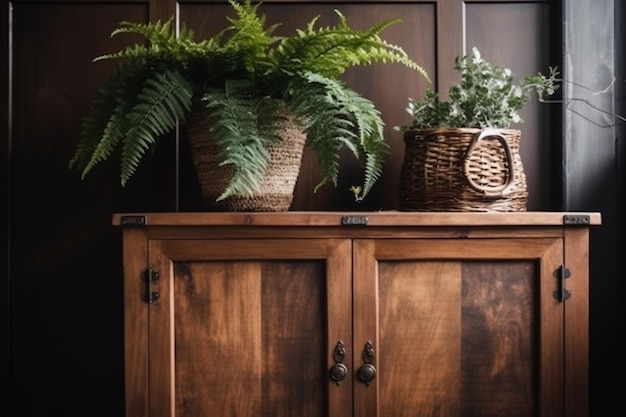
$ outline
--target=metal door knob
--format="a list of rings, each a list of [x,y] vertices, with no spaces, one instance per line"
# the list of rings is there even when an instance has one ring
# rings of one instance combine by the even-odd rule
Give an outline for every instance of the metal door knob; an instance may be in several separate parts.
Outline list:
[[[333,365],[330,370],[330,377],[333,381],[338,382],[342,381],[347,375],[348,371],[347,367],[342,363],[338,363],[334,365]]]
[[[375,378],[376,374],[376,370],[374,366],[370,364],[364,364],[363,366],[359,368],[358,372],[358,376],[361,381],[367,384],[368,384]]]

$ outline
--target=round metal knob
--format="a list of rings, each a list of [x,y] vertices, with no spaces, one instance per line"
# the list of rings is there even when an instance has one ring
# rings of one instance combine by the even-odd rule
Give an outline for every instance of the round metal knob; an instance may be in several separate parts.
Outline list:
[[[374,366],[370,364],[364,364],[358,371],[358,376],[360,380],[367,384],[368,384],[375,378],[376,374],[376,370]]]
[[[334,365],[333,365],[330,370],[330,377],[333,381],[338,382],[342,380],[347,376],[348,370],[346,366],[342,363],[338,363]]]

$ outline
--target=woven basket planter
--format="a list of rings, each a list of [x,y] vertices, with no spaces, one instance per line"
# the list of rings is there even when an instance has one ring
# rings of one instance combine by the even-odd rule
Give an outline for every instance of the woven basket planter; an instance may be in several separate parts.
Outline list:
[[[399,209],[405,211],[473,211],[490,212],[525,211],[528,193],[525,175],[519,151],[521,131],[511,129],[492,129],[488,130],[461,128],[459,129],[429,129],[408,131],[404,133],[405,153],[400,179],[399,200]]]
[[[232,196],[220,201],[215,201],[224,192],[233,175],[234,168],[228,165],[219,166],[217,159],[219,149],[209,130],[210,122],[204,112],[192,112],[187,124],[187,129],[192,155],[193,162],[202,192],[203,204],[208,211],[259,212],[273,212],[288,211],[293,199],[295,186],[300,170],[304,148],[306,141],[306,134],[288,117],[281,135],[282,141],[275,143],[269,147],[270,160],[267,168],[260,180],[258,188],[252,194],[244,196]]]

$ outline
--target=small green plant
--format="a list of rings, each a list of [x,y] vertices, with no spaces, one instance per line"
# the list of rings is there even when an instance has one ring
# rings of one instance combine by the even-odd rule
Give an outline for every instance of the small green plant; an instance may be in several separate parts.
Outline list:
[[[80,170],[83,178],[97,165],[108,159],[115,150],[121,150],[121,185],[125,185],[137,169],[141,160],[165,134],[173,131],[179,123],[183,126],[193,109],[201,106],[212,123],[211,131],[220,148],[218,159],[220,164],[234,166],[234,177],[218,200],[237,195],[244,196],[255,190],[269,158],[268,146],[282,140],[278,135],[287,109],[307,134],[307,144],[317,155],[321,177],[315,189],[327,183],[337,185],[340,149],[347,148],[364,164],[364,181],[360,200],[366,195],[380,175],[389,148],[383,136],[383,120],[376,106],[339,79],[348,68],[379,63],[398,63],[415,70],[427,78],[427,73],[398,46],[386,42],[379,34],[401,19],[386,20],[363,31],[351,28],[344,15],[335,10],[338,23],[333,26],[317,27],[318,16],[290,36],[275,36],[274,32],[278,25],[267,25],[265,17],[257,12],[261,2],[229,0],[236,16],[228,18],[230,25],[209,39],[195,41],[193,32],[183,24],[178,34],[172,21],[149,23],[121,22],[112,35],[127,34],[141,35],[146,40],[111,54],[100,56],[96,60],[121,60],[118,69],[95,98],[83,123],[79,144],[69,166]]]
[[[441,101],[437,93],[431,89],[427,89],[423,100],[419,102],[410,97],[406,111],[412,116],[412,123],[407,126],[396,126],[395,130],[402,131],[427,128],[507,128],[513,123],[524,122],[518,113],[536,94],[539,101],[554,94],[559,87],[557,78],[559,73],[556,67],[550,67],[548,75],[539,74],[524,77],[519,84],[514,84],[514,76],[510,69],[494,65],[484,60],[477,48],[473,48],[472,54],[455,58],[455,70],[461,73],[461,81],[450,88],[448,101]]]

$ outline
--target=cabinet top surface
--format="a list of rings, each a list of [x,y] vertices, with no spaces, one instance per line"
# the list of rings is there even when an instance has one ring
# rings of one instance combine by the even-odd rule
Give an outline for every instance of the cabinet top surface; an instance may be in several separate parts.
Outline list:
[[[308,212],[272,212],[254,213],[232,212],[188,212],[166,213],[114,213],[113,218],[113,225],[120,226],[327,226],[366,226],[370,227],[395,226],[558,226],[588,226],[601,224],[601,214],[594,212],[406,212],[390,211],[368,212]]]

